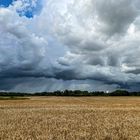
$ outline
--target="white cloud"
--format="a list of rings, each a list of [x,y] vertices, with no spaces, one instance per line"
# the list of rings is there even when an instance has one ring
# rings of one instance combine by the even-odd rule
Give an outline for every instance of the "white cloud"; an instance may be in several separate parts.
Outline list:
[[[14,75],[30,77],[42,77],[59,79],[68,81],[75,80],[78,82],[82,80],[95,80],[99,82],[98,86],[104,85],[108,85],[108,87],[116,88],[118,85],[127,88],[136,85],[140,82],[140,60],[139,56],[140,48],[140,19],[139,0],[107,0],[109,1],[101,0],[69,0],[71,1],[64,0],[60,1],[56,0],[44,0],[43,8],[40,14],[36,15],[31,19],[24,17],[20,17],[16,11],[17,10],[25,11],[26,8],[31,6],[36,6],[37,0],[31,2],[27,1],[18,1],[14,3],[14,5],[7,8],[0,8],[0,31],[1,35],[0,42],[0,76],[10,76]],[[83,86],[88,87],[89,82],[83,84]]]

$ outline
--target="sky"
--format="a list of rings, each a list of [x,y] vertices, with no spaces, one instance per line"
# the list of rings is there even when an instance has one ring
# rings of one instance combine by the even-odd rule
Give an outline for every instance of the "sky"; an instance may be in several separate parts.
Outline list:
[[[0,0],[0,90],[3,91],[26,92],[38,92],[62,90],[68,89],[71,90],[106,91],[112,91],[118,89],[123,89],[131,91],[140,91],[140,42],[140,0],[80,0],[4,0]]]

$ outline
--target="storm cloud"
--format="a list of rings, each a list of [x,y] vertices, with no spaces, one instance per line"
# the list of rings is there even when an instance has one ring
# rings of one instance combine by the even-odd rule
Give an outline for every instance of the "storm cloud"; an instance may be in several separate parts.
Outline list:
[[[37,1],[39,0],[25,1],[15,1],[7,7],[2,6],[0,9],[0,79],[0,90],[33,92],[38,91],[49,91],[69,89],[94,90],[113,90],[120,88],[130,90],[140,90],[139,86],[140,80],[140,59],[139,55],[140,49],[140,4],[139,0],[107,0],[109,1],[101,0],[60,0],[62,1],[54,0],[47,0]],[[32,14],[32,18],[27,15],[27,11]],[[32,9],[36,9],[33,13]]]

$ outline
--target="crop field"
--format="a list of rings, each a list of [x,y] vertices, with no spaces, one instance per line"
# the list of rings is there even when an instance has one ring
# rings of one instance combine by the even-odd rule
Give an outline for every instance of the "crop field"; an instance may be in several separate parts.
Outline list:
[[[23,101],[22,99],[16,100],[0,100],[0,140],[140,140],[140,97],[32,97]]]

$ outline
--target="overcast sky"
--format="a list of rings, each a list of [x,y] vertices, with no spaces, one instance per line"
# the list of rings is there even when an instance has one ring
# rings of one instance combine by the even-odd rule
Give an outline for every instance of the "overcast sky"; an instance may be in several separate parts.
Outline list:
[[[140,0],[20,0],[16,1],[8,0],[0,0],[0,90],[5,91],[32,92],[52,91],[59,90],[70,89],[74,90],[78,89],[83,90],[99,90],[110,91],[118,89],[124,89],[132,91],[135,90],[140,90],[140,12]]]

